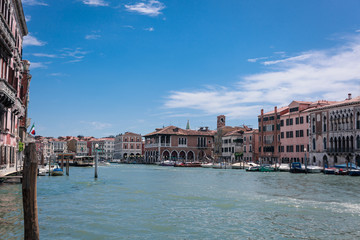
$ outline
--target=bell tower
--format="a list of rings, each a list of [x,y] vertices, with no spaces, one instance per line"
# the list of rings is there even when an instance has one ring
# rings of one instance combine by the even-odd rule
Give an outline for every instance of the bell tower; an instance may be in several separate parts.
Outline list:
[[[220,128],[225,126],[225,115],[221,115],[217,116],[217,128]]]

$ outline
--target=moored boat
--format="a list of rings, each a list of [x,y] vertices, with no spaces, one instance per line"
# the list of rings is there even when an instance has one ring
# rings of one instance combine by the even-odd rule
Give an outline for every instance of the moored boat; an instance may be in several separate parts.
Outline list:
[[[175,161],[166,160],[164,161],[163,161],[158,165],[163,166],[174,166],[175,165]]]
[[[360,176],[360,170],[354,169],[353,169],[349,171],[349,175],[352,176]]]
[[[51,176],[63,176],[63,170],[59,167],[55,168],[51,171]]]
[[[335,174],[335,172],[337,169],[333,167],[329,167],[331,168],[325,168],[324,170],[324,174]]]
[[[262,165],[259,167],[259,171],[262,172],[274,172],[275,170],[275,168],[270,165],[266,164],[267,165]]]
[[[311,165],[306,167],[308,173],[321,173],[323,169],[324,168],[317,166],[313,166]]]
[[[290,173],[304,173],[306,172],[305,169],[300,162],[295,162],[291,164]]]
[[[246,169],[246,171],[251,172],[258,172],[259,170],[259,166],[250,166],[250,167]]]
[[[200,167],[207,168],[212,168],[214,164],[212,163],[204,163],[200,165],[202,166]]]
[[[278,167],[278,171],[285,172],[289,172],[290,171],[290,167],[289,164],[280,164]]]

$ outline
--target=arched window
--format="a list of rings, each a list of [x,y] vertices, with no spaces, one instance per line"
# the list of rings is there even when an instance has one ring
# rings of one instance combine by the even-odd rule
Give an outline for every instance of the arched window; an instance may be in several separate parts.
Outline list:
[[[357,149],[360,149],[360,136],[357,136],[356,143]]]
[[[360,112],[357,113],[356,125],[356,129],[360,129]]]
[[[327,149],[326,138],[327,137],[324,137],[323,142],[323,149],[326,150]]]
[[[334,151],[333,140],[333,138],[330,138],[330,151]]]
[[[327,119],[326,116],[324,116],[323,121],[323,131],[326,132],[327,130],[327,121],[326,123]]]

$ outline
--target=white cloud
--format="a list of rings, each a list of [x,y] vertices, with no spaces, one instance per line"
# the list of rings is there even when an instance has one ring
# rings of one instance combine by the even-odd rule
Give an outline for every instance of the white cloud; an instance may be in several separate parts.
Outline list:
[[[36,6],[34,5],[48,6],[48,4],[43,2],[44,1],[38,0],[22,0],[22,3],[25,5]]]
[[[58,57],[56,55],[52,54],[37,53],[35,53],[31,55],[34,55],[32,56],[41,57],[54,58]]]
[[[23,44],[24,48],[26,46],[42,46],[46,44],[46,42],[43,42],[39,40],[35,37],[33,36],[29,33],[28,35],[23,38]]]
[[[268,57],[258,57],[260,58],[255,58],[249,59],[246,61],[254,63],[260,60],[268,59]]]
[[[165,8],[165,5],[162,3],[156,0],[147,0],[149,1],[141,2],[131,5],[125,5],[125,7],[128,11],[135,12],[139,13],[140,14],[151,16],[157,16],[163,13],[160,12]]]
[[[31,69],[42,68],[47,68],[46,63],[38,62],[31,62],[30,67]]]
[[[26,15],[25,18],[26,22],[30,22],[31,20],[31,16],[30,15]]]
[[[95,40],[101,37],[100,35],[96,34],[88,34],[90,35],[86,35],[85,38],[85,39],[90,40]]]
[[[85,56],[88,52],[84,51],[83,52],[81,48],[72,49],[68,48],[65,48],[60,51],[64,53],[62,53],[61,56],[65,58],[71,58],[65,63],[73,63],[82,61]]]
[[[95,121],[90,122],[84,121],[79,122],[82,124],[85,124],[92,128],[96,130],[102,130],[108,128],[109,128],[113,125],[112,124],[99,122]]]
[[[127,28],[134,29],[136,28],[130,25],[125,25],[122,27]]]
[[[96,6],[107,6],[110,5],[106,2],[102,0],[84,0],[83,3],[87,5]]]
[[[150,27],[148,28],[143,29],[150,32],[152,32],[154,31],[154,28],[152,27]]]
[[[315,50],[302,53],[295,56],[273,61],[262,62],[266,68],[265,72],[246,76],[233,87],[214,87],[199,91],[174,91],[167,97],[164,107],[171,109],[180,109],[184,112],[191,110],[195,110],[201,114],[208,114],[212,115],[223,113],[227,115],[231,118],[237,118],[256,117],[259,113],[261,108],[267,110],[271,110],[275,106],[286,106],[293,100],[299,100],[314,101],[322,99],[333,100],[344,100],[350,92],[355,96],[360,96],[360,38],[353,38],[351,41],[344,43],[342,47],[323,50]]]

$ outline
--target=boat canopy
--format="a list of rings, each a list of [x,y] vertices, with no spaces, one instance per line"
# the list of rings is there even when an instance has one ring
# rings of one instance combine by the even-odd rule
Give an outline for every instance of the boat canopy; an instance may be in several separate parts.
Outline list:
[[[354,164],[353,163],[349,163],[348,165],[348,168],[355,169],[356,169],[360,170],[360,167],[358,167]],[[345,169],[347,166],[346,165],[348,164],[341,164],[333,166],[336,168],[340,168]]]

